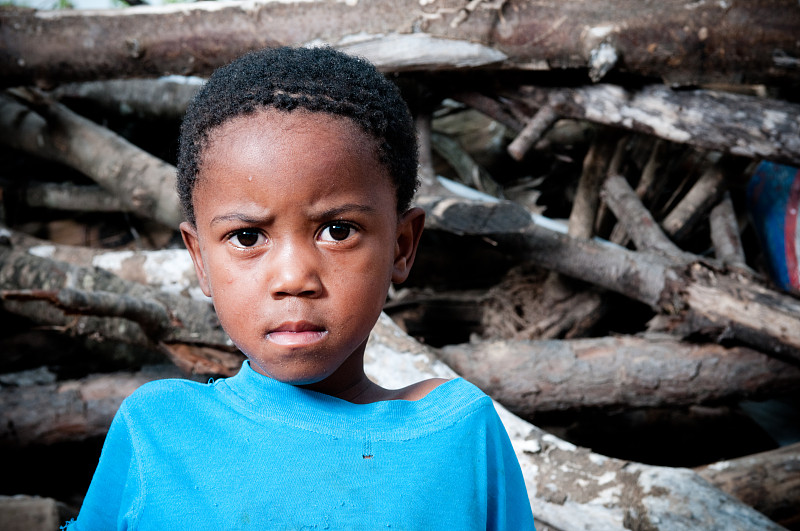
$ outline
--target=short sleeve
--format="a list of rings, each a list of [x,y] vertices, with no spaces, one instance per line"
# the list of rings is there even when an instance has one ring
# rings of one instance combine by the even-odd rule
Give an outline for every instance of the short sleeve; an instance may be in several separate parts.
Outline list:
[[[499,531],[531,531],[535,529],[530,502],[519,462],[508,435],[496,411],[492,406],[487,428],[488,506],[487,517],[487,529]]]
[[[130,518],[134,516],[142,493],[140,488],[138,469],[136,465],[131,433],[125,416],[124,405],[116,414],[106,437],[99,462],[79,513],[77,520],[70,521],[63,529],[70,531],[77,531],[127,529]]]

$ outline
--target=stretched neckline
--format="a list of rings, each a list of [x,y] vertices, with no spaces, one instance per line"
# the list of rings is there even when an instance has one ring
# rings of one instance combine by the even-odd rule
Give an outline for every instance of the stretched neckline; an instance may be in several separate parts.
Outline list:
[[[452,425],[479,408],[475,403],[484,400],[491,402],[479,389],[462,378],[456,378],[442,383],[417,400],[396,399],[360,404],[352,403],[345,400],[277,381],[257,372],[245,361],[240,370],[235,376],[214,382],[215,388],[230,399],[233,406],[246,410],[250,416],[259,417],[292,425],[300,429],[337,436],[346,436],[367,431],[374,437],[403,438],[413,438]]]

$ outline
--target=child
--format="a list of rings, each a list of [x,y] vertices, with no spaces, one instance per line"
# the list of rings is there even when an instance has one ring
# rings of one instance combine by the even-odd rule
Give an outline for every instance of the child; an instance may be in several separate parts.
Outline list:
[[[77,520],[68,524],[70,530],[129,529],[492,529],[531,530],[534,524],[519,465],[490,399],[465,380],[427,380],[399,390],[383,389],[364,376],[363,357],[368,336],[380,313],[391,282],[403,282],[409,274],[424,222],[424,212],[410,205],[416,185],[416,142],[412,120],[396,88],[367,62],[327,49],[278,49],[251,53],[216,71],[189,107],[181,132],[178,186],[187,221],[180,226],[203,290],[212,299],[222,326],[248,359],[236,376],[203,384],[179,380],[160,380],[143,386],[123,403],[110,428],[96,473]]]

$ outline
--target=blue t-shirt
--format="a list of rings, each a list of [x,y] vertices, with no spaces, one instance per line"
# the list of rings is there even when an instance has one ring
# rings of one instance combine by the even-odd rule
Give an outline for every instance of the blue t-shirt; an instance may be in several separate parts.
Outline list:
[[[77,520],[68,524],[69,531],[120,529],[216,529],[417,529],[421,530],[504,529],[517,531],[534,529],[532,515],[520,468],[507,435],[489,397],[461,378],[445,382],[419,401],[395,400],[359,405],[279,382],[255,372],[246,361],[238,375],[207,384],[178,380],[160,380],[144,385],[123,402],[110,428],[98,466]]]

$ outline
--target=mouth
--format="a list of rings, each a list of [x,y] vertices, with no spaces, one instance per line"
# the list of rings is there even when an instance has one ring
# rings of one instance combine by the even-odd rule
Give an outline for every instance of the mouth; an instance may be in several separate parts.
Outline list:
[[[307,346],[319,342],[327,336],[328,331],[322,327],[305,321],[284,322],[283,323],[266,333],[266,339],[271,342],[277,345],[295,347]]]

